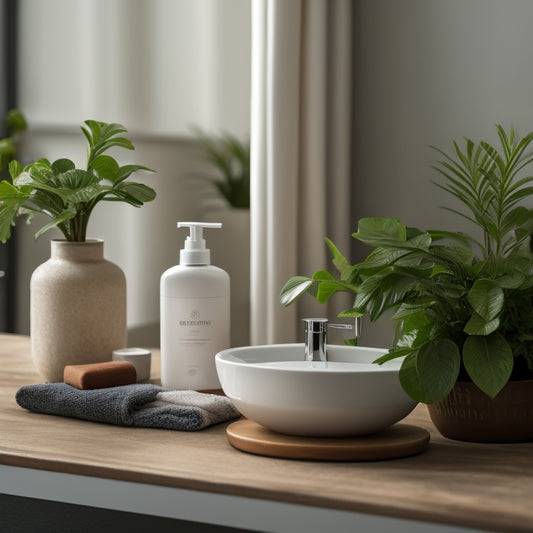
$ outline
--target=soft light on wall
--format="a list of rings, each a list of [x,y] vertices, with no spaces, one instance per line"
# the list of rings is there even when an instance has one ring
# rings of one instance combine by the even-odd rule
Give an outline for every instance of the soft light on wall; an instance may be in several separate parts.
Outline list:
[[[227,129],[240,136],[247,135],[249,131],[250,55],[250,0],[179,0],[112,0],[20,0],[20,25],[19,103],[33,126],[73,126],[90,117],[107,117],[107,121],[124,122],[130,131],[147,135],[190,136],[191,124],[198,125],[207,130]]]

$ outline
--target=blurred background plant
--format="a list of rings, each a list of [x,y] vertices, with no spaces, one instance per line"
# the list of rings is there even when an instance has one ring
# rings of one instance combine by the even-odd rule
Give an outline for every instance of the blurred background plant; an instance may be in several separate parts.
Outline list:
[[[218,192],[227,202],[231,207],[249,209],[250,203],[250,148],[249,141],[242,141],[235,136],[227,132],[217,135],[208,134],[197,128],[195,130],[201,147],[204,159],[216,172],[217,176],[205,176],[216,188]]]
[[[5,126],[8,137],[0,139],[0,172],[6,170],[9,164],[16,156],[16,149],[17,135],[18,133],[27,129],[27,123],[22,113],[16,109],[12,109],[6,114],[5,121]]]

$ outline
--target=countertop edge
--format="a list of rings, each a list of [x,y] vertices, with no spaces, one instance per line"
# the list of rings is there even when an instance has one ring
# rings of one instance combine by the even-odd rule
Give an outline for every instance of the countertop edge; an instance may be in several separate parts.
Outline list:
[[[427,522],[455,527],[460,527],[478,530],[511,533],[530,533],[532,528],[524,526],[518,519],[504,520],[501,514],[482,519],[473,519],[467,514],[457,514],[457,509],[446,509],[441,512],[419,510],[414,507],[397,506],[335,499],[321,496],[300,495],[290,491],[286,492],[242,487],[237,484],[218,483],[139,472],[131,472],[105,467],[79,464],[70,462],[24,456],[0,451],[0,463],[7,466],[106,479],[165,487],[262,500],[342,511],[346,511],[387,518],[395,518],[420,522]]]

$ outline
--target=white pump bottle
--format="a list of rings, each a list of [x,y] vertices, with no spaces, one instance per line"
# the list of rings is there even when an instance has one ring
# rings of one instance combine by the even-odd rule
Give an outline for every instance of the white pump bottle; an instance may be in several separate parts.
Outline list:
[[[172,389],[209,390],[220,389],[215,363],[216,353],[230,346],[230,276],[223,270],[210,264],[210,250],[206,248],[203,232],[203,228],[222,228],[222,223],[178,222],[177,227],[190,227],[190,233],[185,242],[184,249],[180,250],[180,264],[169,269],[162,274],[160,286],[161,352],[161,379],[163,387]]]

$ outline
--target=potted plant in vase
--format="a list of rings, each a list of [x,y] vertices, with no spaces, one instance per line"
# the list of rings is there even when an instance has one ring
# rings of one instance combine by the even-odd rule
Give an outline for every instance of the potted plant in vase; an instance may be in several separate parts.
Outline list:
[[[118,266],[103,258],[103,241],[86,238],[88,221],[95,206],[101,201],[120,201],[138,207],[155,198],[155,191],[146,185],[127,180],[135,171],[152,171],[143,165],[119,165],[116,159],[105,153],[112,147],[134,150],[133,143],[123,135],[128,130],[119,124],[87,120],[82,130],[89,145],[86,169],[78,169],[70,159],[62,158],[53,162],[43,159],[24,167],[16,160],[10,161],[9,168],[12,181],[0,181],[0,239],[3,243],[10,237],[12,225],[18,215],[27,215],[29,221],[37,214],[43,214],[51,220],[36,232],[36,238],[55,226],[63,233],[64,240],[51,240],[51,259],[38,267],[33,273],[31,281],[31,333],[32,357],[42,376],[49,381],[62,381],[64,365],[111,360],[112,350],[126,346],[126,284],[124,274]]]
[[[512,128],[509,133],[497,125],[500,147],[466,139],[464,149],[456,142],[452,154],[436,149],[443,158],[435,167],[444,180],[436,184],[456,198],[466,210],[448,209],[465,218],[479,230],[480,235],[438,230],[425,231],[404,225],[398,220],[390,218],[362,218],[353,237],[374,248],[362,262],[351,266],[331,241],[327,240],[338,274],[318,270],[312,278],[297,276],[290,279],[282,289],[281,300],[286,306],[304,293],[311,293],[322,303],[339,290],[354,293],[354,306],[338,315],[356,317],[368,315],[373,322],[391,308],[397,322],[393,346],[376,364],[402,356],[400,380],[405,391],[416,400],[427,404],[432,420],[443,435],[454,439],[484,442],[512,442],[533,440],[533,290],[533,256],[530,249],[533,226],[533,210],[521,204],[533,195],[533,178],[525,173],[533,158],[526,151],[533,140],[533,132],[519,139]]]

